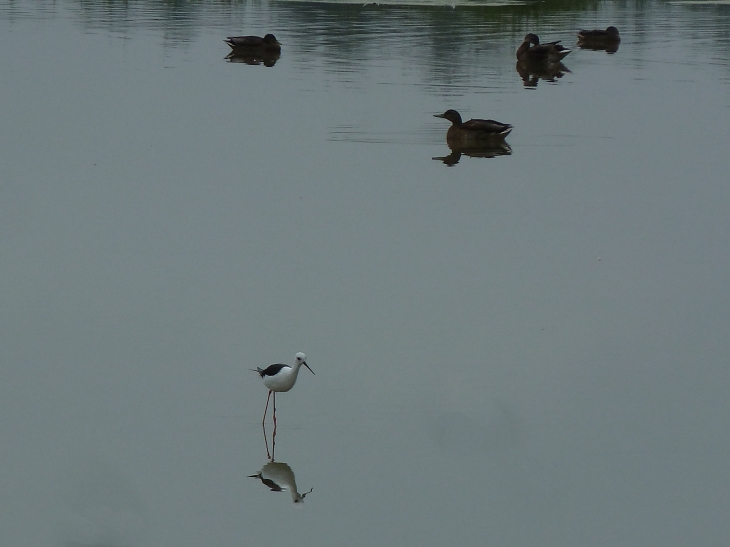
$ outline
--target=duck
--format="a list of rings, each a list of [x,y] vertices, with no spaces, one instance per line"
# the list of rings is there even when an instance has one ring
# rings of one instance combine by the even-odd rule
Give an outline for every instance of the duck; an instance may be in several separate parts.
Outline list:
[[[560,45],[560,41],[557,41],[541,44],[537,35],[533,33],[528,33],[524,38],[523,42],[519,47],[516,52],[517,59],[522,62],[537,63],[559,62],[573,50]]]
[[[537,48],[546,48],[548,51],[548,60],[552,62],[558,62],[568,55],[572,50],[560,44],[560,40],[541,44],[537,35],[531,33],[530,35],[532,44]]]
[[[581,30],[577,33],[579,45],[611,46],[620,43],[620,37],[618,29],[614,26],[610,26],[603,30],[598,29],[590,30]]]
[[[460,114],[456,110],[450,109],[442,114],[435,114],[434,117],[443,118],[453,122],[449,128],[446,136],[447,144],[452,148],[457,147],[472,146],[504,139],[511,131],[514,126],[489,119],[473,119],[463,122]]]
[[[281,45],[273,34],[266,34],[263,38],[258,36],[247,36],[229,37],[224,41],[235,51],[255,51],[271,53],[281,53]]]
[[[532,43],[532,34],[526,34],[522,43],[518,48],[516,52],[517,60],[523,62],[548,62],[548,52],[545,48],[540,49],[540,48],[531,47]]]
[[[621,41],[618,29],[612,25],[603,30],[598,29],[590,30],[582,30],[578,32],[578,46],[583,49],[600,50],[604,50],[608,53],[613,53],[617,52]]]

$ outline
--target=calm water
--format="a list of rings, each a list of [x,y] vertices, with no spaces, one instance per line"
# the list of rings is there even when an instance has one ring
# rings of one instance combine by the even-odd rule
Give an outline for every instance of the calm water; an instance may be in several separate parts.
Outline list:
[[[571,2],[399,6],[281,2],[0,2],[0,319],[0,545],[82,547],[244,545],[726,546],[729,538],[730,256],[730,7],[727,3]],[[576,29],[613,25],[623,33],[619,52],[573,50],[560,74],[520,75],[513,53],[527,30],[572,46]],[[261,420],[267,392],[250,368],[292,359],[303,350],[316,376],[303,369],[294,391],[279,396],[275,460],[283,465],[268,468],[290,492],[273,492],[254,476],[268,463]],[[496,157],[447,157],[446,122],[431,116],[448,108],[513,124],[508,152]],[[226,35],[276,33],[284,52],[273,67],[227,62]]]

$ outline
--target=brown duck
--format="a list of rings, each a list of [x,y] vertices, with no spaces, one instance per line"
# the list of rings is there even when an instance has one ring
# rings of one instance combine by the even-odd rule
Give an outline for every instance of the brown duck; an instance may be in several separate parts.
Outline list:
[[[610,26],[605,30],[596,29],[592,30],[582,30],[578,32],[578,46],[583,49],[598,50],[604,50],[609,53],[615,53],[618,49],[621,41],[618,29],[614,26]]]
[[[434,115],[435,117],[447,119],[452,123],[447,132],[446,139],[449,146],[463,147],[464,146],[478,146],[479,144],[497,141],[504,139],[511,131],[514,126],[489,119],[473,119],[463,122],[461,116],[457,111],[450,109],[443,113]]]
[[[544,63],[555,62],[559,62],[573,50],[560,45],[560,41],[557,41],[541,44],[537,35],[533,33],[528,33],[524,38],[523,42],[516,51],[516,56],[519,61],[533,63],[540,62]]]

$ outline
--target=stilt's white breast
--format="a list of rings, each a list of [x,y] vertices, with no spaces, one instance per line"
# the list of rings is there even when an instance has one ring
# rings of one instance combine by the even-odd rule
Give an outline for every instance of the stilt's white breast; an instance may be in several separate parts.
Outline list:
[[[294,368],[287,366],[285,366],[276,374],[272,376],[264,376],[263,381],[264,385],[269,389],[276,392],[285,392],[291,390],[295,383],[298,375],[299,367]]]

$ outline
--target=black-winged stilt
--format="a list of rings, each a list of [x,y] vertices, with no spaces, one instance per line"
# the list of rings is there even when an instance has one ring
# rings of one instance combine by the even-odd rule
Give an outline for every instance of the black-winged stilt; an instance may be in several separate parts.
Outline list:
[[[274,424],[276,427],[276,392],[286,392],[292,389],[296,382],[299,370],[302,364],[306,367],[314,374],[312,370],[306,362],[306,355],[300,352],[295,355],[295,363],[293,367],[285,364],[273,364],[264,369],[258,368],[255,370],[263,380],[264,385],[269,389],[264,415],[261,423],[264,424],[270,398],[272,393],[274,394],[274,405],[273,418]]]

